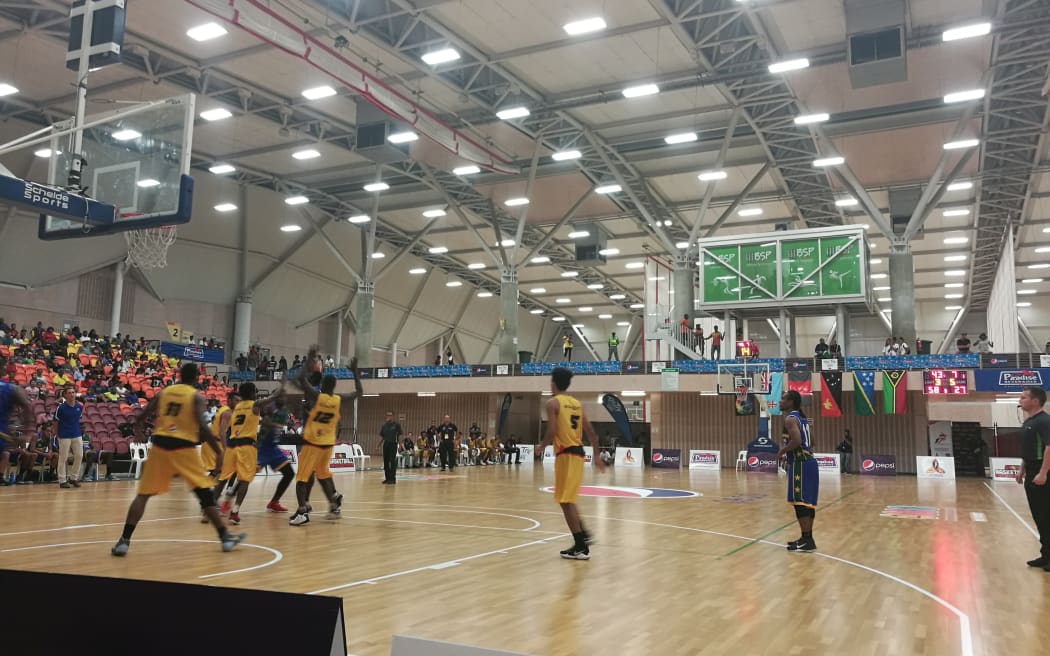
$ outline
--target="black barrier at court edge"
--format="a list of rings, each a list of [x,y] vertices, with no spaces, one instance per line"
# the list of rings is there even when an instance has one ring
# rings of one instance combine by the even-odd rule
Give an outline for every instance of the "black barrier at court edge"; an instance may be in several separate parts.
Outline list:
[[[4,653],[55,656],[97,651],[112,656],[148,654],[152,656],[183,656],[204,650],[222,654],[245,653],[315,656],[347,655],[342,598],[164,582],[25,571],[0,570],[0,587],[8,596],[3,618],[8,629],[3,640]],[[71,592],[74,597],[88,595],[86,603],[77,603],[68,610],[72,625],[59,628],[54,613],[40,611],[54,606],[56,593]],[[233,609],[246,620],[235,626],[214,616],[216,611]],[[294,618],[294,631],[288,625],[266,623],[276,617]],[[150,546],[141,540],[134,544],[129,560]]]

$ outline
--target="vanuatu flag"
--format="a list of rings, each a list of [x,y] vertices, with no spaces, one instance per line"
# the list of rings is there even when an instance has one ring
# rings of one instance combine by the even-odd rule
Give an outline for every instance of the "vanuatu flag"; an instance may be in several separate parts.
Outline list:
[[[842,416],[841,404],[842,394],[842,372],[822,372],[821,391],[821,416],[826,417],[838,417]]]
[[[884,370],[882,387],[883,407],[884,414],[906,414],[906,397],[907,391],[906,370]]]
[[[875,376],[873,371],[852,371],[854,383],[854,414],[858,416],[871,416],[875,414],[874,407],[875,397],[874,384]]]
[[[801,396],[812,395],[811,380],[811,374],[809,371],[801,372],[792,371],[788,373],[788,389],[798,391]]]

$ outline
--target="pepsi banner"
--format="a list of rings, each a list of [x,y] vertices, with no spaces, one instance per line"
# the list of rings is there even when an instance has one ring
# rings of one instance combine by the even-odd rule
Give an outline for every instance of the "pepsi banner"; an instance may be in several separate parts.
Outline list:
[[[1026,387],[1032,386],[1050,390],[1050,369],[1011,369],[983,370],[974,370],[974,377],[975,389],[980,392],[1012,392],[1019,393]]]
[[[656,468],[680,469],[681,465],[681,449],[653,449],[651,458],[652,466]]]
[[[602,398],[602,403],[622,434],[627,445],[633,446],[633,436],[630,428],[629,419],[622,401],[616,396],[612,394],[605,394]]]
[[[224,350],[207,348],[168,342],[161,342],[160,347],[161,353],[169,358],[214,364],[224,364]]]
[[[862,455],[861,459],[860,474],[865,475],[888,476],[895,476],[897,471],[896,466],[896,457],[893,455]]]
[[[778,469],[776,455],[765,451],[748,451],[746,462],[746,472],[772,473],[776,473]]]

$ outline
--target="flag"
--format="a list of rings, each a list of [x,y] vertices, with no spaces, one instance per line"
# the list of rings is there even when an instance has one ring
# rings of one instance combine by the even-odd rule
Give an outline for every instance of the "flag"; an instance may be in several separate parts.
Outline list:
[[[633,446],[633,438],[626,410],[621,400],[616,396],[612,394],[605,394],[602,398],[602,404],[605,408],[619,429],[622,434],[627,446]]]
[[[812,394],[811,381],[811,373],[807,371],[802,372],[792,371],[788,373],[788,389],[797,391],[804,396]]]
[[[884,414],[906,414],[906,397],[907,391],[906,370],[884,370],[882,386],[883,408]]]
[[[496,434],[502,439],[506,439],[507,436],[503,432],[512,402],[512,397],[510,394],[506,394],[502,402],[499,415]]]
[[[822,372],[821,391],[821,416],[826,417],[842,417],[841,405],[842,395],[842,372]]]
[[[783,374],[774,372],[770,374],[769,387],[769,393],[761,397],[766,407],[768,415],[780,415],[780,400],[783,394]]]
[[[874,407],[875,398],[874,383],[874,371],[856,371],[852,373],[854,382],[854,414],[858,416],[871,416],[875,414]]]

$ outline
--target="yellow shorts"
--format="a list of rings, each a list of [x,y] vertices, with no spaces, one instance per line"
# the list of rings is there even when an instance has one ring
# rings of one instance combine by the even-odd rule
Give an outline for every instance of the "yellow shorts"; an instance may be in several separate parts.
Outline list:
[[[137,494],[147,496],[165,493],[169,490],[172,477],[179,475],[191,489],[211,488],[213,483],[201,468],[201,460],[194,447],[170,450],[154,446],[148,452],[147,460],[143,464],[142,475],[138,484]]]
[[[300,452],[296,480],[300,482],[307,482],[313,474],[317,479],[324,480],[332,477],[330,470],[330,460],[334,445],[322,447],[309,444],[304,444]]]
[[[215,470],[216,456],[215,452],[208,443],[204,443],[201,447],[200,457],[205,471],[208,472]],[[225,468],[225,462],[224,464],[224,470]]]
[[[226,480],[224,477],[228,469],[235,474],[238,481],[249,483],[253,480],[257,470],[257,447],[245,445],[226,449],[224,459],[223,474],[219,479]]]
[[[582,482],[584,466],[584,458],[578,455],[570,454],[561,454],[556,457],[555,464],[555,478],[554,495],[557,503],[576,503],[578,491]]]

